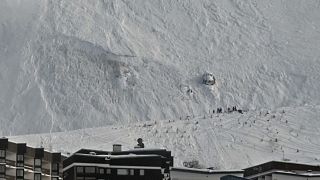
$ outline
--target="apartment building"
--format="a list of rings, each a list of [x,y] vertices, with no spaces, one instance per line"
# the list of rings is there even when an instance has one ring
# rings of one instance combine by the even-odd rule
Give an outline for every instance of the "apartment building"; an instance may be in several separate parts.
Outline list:
[[[156,180],[166,180],[170,179],[170,169],[173,165],[173,158],[170,151],[167,151],[163,149],[144,149],[144,148],[127,151],[122,151],[118,144],[113,151],[102,151],[86,149],[82,149],[66,159],[63,163],[64,168],[63,173],[64,180],[135,180],[147,180],[151,179]]]
[[[44,148],[36,148],[30,147],[25,143],[19,143],[11,142],[6,138],[0,138],[0,180],[57,180],[62,179],[62,162],[66,157],[62,156],[61,153],[54,153],[44,150]]]

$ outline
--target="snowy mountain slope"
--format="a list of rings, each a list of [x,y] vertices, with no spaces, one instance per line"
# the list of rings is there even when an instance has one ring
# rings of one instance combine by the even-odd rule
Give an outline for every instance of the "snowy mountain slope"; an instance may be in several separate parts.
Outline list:
[[[178,119],[183,116],[204,114],[214,108],[236,105],[243,108],[254,109],[266,108],[271,109],[286,106],[298,106],[308,104],[316,105],[320,103],[319,79],[320,35],[319,0],[253,1],[230,0],[226,1],[198,0],[170,0],[166,1],[122,0],[97,1],[81,0],[37,0],[31,1],[3,0],[0,5],[0,121],[1,125],[0,134],[7,135],[59,131],[101,126],[117,123],[126,124],[134,122],[158,119]],[[206,72],[214,73],[218,83],[212,87],[201,85],[201,77]]]
[[[26,142],[30,145],[37,147],[42,146],[46,148],[58,151],[73,153],[81,148],[88,148],[106,150],[112,150],[112,144],[119,143],[123,145],[123,149],[127,150],[133,148],[138,137],[143,137],[147,148],[165,148],[172,151],[175,158],[175,166],[181,166],[186,161],[198,160],[203,167],[213,167],[219,169],[232,169],[243,168],[268,161],[273,160],[281,160],[285,159],[290,161],[316,164],[320,164],[320,148],[319,132],[320,123],[319,118],[320,110],[320,106],[305,106],[303,107],[279,109],[273,112],[261,111],[251,111],[241,114],[236,112],[228,114],[207,114],[196,117],[192,117],[188,120],[184,118],[180,120],[152,121],[141,123],[130,124],[127,126],[111,126],[99,128],[85,129],[61,133],[28,135],[12,137],[9,137],[10,140],[18,142]]]

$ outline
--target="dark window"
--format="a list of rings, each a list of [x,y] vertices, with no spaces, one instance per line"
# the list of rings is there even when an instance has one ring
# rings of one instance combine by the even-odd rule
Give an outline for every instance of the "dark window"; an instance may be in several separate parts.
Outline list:
[[[52,175],[59,175],[59,164],[57,163],[53,163],[52,166]]]
[[[41,180],[41,174],[40,173],[36,173],[35,175],[34,173],[34,180]]]
[[[0,153],[0,158],[5,158],[6,156],[6,150],[2,150],[1,148]]]
[[[23,167],[24,165],[24,155],[18,154],[17,157],[16,166],[19,167]]]
[[[0,164],[0,180],[3,180],[1,179],[5,180],[6,171],[6,167],[5,164]]]
[[[95,171],[95,167],[85,167],[85,173],[93,174],[97,171]]]
[[[134,169],[130,169],[130,175],[134,175]]]
[[[59,180],[59,178],[57,177],[52,177],[51,180]]]
[[[18,177],[21,178],[22,177],[23,179],[24,175],[24,170],[22,169],[17,169],[16,172],[17,179]]]
[[[84,168],[82,167],[77,167],[77,168],[76,172],[79,173],[84,173]]]
[[[34,171],[41,172],[42,168],[42,160],[40,159],[34,159]]]
[[[17,161],[24,161],[24,155],[17,155]]]
[[[104,174],[104,169],[103,168],[99,168],[99,174]]]
[[[4,164],[1,164],[0,167],[0,174],[5,174],[6,170],[6,168]]]
[[[34,162],[35,167],[36,166],[40,166],[41,168],[42,163],[41,159],[35,159]]]

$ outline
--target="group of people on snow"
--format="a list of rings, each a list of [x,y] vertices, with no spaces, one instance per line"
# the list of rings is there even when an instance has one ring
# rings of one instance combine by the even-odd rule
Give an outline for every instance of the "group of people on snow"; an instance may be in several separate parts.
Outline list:
[[[238,112],[242,114],[243,114],[243,110],[239,109],[238,110],[236,106],[232,106],[234,107],[228,107],[224,112],[227,113]],[[216,111],[214,109],[213,111],[213,115],[215,112],[219,114],[219,113],[223,113],[223,108],[222,107],[218,107]]]

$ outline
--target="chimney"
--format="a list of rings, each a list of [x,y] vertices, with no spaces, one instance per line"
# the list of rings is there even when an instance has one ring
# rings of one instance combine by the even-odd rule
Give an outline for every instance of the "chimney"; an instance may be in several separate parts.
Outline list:
[[[120,144],[114,144],[113,147],[113,152],[121,152],[122,151],[121,148],[122,150],[122,145]]]

